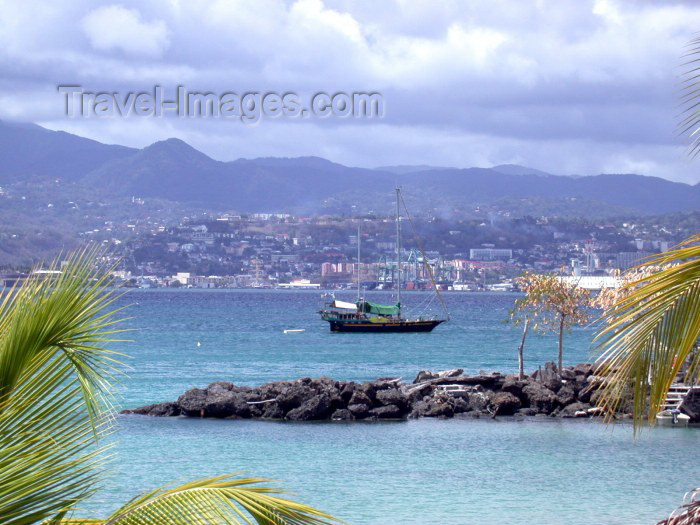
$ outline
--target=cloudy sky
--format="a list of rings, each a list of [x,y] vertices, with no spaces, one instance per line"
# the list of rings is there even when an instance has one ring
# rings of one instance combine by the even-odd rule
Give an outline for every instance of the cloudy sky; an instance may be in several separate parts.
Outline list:
[[[141,147],[168,137],[179,137],[216,159],[227,160],[243,157],[316,155],[354,166],[417,164],[466,167],[518,163],[560,174],[639,173],[692,183],[700,182],[700,162],[685,158],[685,141],[675,133],[683,48],[700,30],[700,2],[593,0],[374,1],[312,0],[203,1],[171,0],[105,2],[0,0],[0,119],[30,121],[106,142]],[[263,119],[254,127],[230,119],[146,118],[66,118],[64,100],[56,90],[58,84],[77,84],[90,91],[150,91],[156,83],[168,91],[181,84],[191,91],[236,92],[296,91],[303,98],[317,92],[378,91],[385,97],[385,116],[381,119]]]

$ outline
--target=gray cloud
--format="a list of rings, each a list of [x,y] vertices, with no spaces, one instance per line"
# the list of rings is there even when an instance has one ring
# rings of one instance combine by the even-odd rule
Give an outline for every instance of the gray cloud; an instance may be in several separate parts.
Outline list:
[[[352,165],[367,166],[410,163],[467,166],[516,162],[558,173],[638,172],[693,183],[700,181],[696,165],[684,159],[683,142],[675,133],[682,48],[700,27],[700,5],[688,2],[577,1],[381,2],[333,0],[263,1],[123,1],[99,5],[85,0],[57,4],[44,0],[30,7],[21,1],[0,0],[0,118],[31,121],[104,141],[139,146],[176,135],[215,158],[225,160],[239,157],[317,155]],[[179,84],[205,91],[298,91],[303,97],[319,91],[382,91],[386,102],[386,116],[381,121],[325,120],[264,120],[252,128],[236,122],[187,119],[65,119],[56,84],[80,84],[91,90],[124,91],[150,89],[155,82],[171,89]]]

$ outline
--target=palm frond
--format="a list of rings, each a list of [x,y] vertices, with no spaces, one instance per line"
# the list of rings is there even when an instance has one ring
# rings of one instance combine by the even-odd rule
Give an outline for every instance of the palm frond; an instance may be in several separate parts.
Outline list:
[[[106,521],[69,518],[74,509],[95,492],[103,474],[104,448],[98,446],[98,439],[112,430],[113,415],[109,392],[120,367],[120,355],[103,348],[120,332],[113,303],[116,297],[107,287],[108,270],[92,263],[101,254],[91,249],[73,256],[59,274],[45,279],[35,276],[0,297],[0,521],[3,525],[56,524],[176,524],[189,525],[211,523],[281,525],[320,525],[338,522],[330,516],[305,505],[279,497],[282,491],[259,485],[267,480],[223,477],[202,480],[173,488],[161,488],[137,498],[122,508]]]
[[[260,525],[326,525],[340,522],[331,516],[308,506],[278,496],[284,494],[282,490],[260,485],[270,480],[250,478],[239,478],[235,474],[199,480],[171,488],[163,487],[136,498],[118,510],[108,519],[104,521],[104,525],[153,525],[165,523],[172,525],[207,525],[211,524],[250,525],[256,523]]]
[[[631,385],[634,391],[634,415],[635,429],[639,428],[647,411],[648,422],[652,424],[664,401],[671,384],[685,363],[689,360],[688,379],[697,381],[700,368],[700,355],[693,353],[700,336],[700,235],[695,235],[671,251],[649,259],[639,267],[660,266],[662,270],[626,284],[620,299],[603,315],[604,324],[596,337],[602,354],[599,359],[601,375],[607,375],[607,383],[603,390],[600,403],[613,414],[618,408],[622,392]]]
[[[684,496],[682,505],[671,513],[671,514],[668,518],[657,523],[656,525],[696,525],[700,524],[700,487],[694,490],[689,492]]]
[[[682,65],[687,68],[683,75],[683,79],[681,83],[681,103],[683,106],[682,116],[678,125],[678,130],[681,135],[687,135],[689,139],[688,155],[694,158],[700,153],[700,79],[698,63],[700,60],[700,37],[696,37],[688,45],[688,51],[683,56],[688,60]]]
[[[5,292],[0,302],[0,523],[18,525],[34,523],[64,515],[94,492],[101,475],[105,449],[96,447],[97,438],[110,431],[112,417],[110,399],[111,383],[119,368],[119,355],[103,348],[117,333],[115,311],[107,312],[116,296],[106,288],[109,270],[93,263],[100,253],[92,249],[74,254],[60,273],[46,277],[34,274],[21,285]],[[58,269],[55,262],[50,269]]]

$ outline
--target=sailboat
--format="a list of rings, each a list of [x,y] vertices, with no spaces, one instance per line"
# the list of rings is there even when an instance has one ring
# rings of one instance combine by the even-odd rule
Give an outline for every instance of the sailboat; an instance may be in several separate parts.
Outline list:
[[[329,323],[331,332],[354,332],[377,333],[412,332],[431,332],[435,327],[448,320],[448,315],[443,319],[435,317],[425,318],[426,317],[408,318],[402,315],[401,292],[401,220],[400,207],[401,197],[400,188],[396,188],[396,238],[397,278],[396,282],[397,302],[393,305],[383,305],[367,301],[361,297],[361,287],[359,267],[360,259],[360,232],[358,227],[357,245],[358,249],[357,299],[355,303],[337,300],[332,294],[331,299],[320,311],[321,318]],[[430,276],[435,293],[439,295],[439,291],[432,276],[432,271],[426,262],[425,255],[423,261]]]

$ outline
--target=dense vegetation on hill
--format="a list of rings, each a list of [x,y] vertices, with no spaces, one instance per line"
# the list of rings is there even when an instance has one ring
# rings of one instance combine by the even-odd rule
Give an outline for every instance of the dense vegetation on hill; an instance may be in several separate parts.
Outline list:
[[[214,209],[231,209],[243,212],[301,212],[313,214],[321,212],[337,214],[374,211],[382,213],[390,207],[393,188],[398,184],[404,188],[414,211],[448,214],[468,212],[476,207],[512,207],[519,215],[526,207],[529,215],[547,214],[576,215],[590,214],[617,215],[621,213],[657,214],[697,209],[700,202],[700,185],[691,186],[658,178],[629,174],[570,177],[553,175],[529,168],[509,165],[486,168],[391,167],[382,169],[352,168],[315,157],[241,159],[229,162],[215,161],[177,138],[155,143],[141,150],[104,144],[66,133],[50,131],[34,125],[0,123],[0,184],[8,185],[44,177],[74,182],[113,198],[134,196],[190,203]]]
[[[335,217],[339,224],[321,220],[312,229],[317,248],[346,241],[351,232],[342,221],[354,217],[381,219],[393,214],[395,185],[402,185],[407,206],[416,218],[427,249],[445,254],[464,254],[466,247],[490,243],[522,250],[551,239],[554,230],[569,232],[578,218],[585,217],[580,238],[590,238],[590,225],[616,225],[596,232],[596,237],[623,252],[634,232],[627,232],[617,241],[620,224],[629,218],[668,227],[670,238],[697,226],[697,211],[700,207],[700,187],[640,175],[558,176],[523,166],[507,165],[465,169],[425,166],[397,166],[374,169],[352,168],[315,157],[241,159],[230,162],[217,162],[178,139],[171,139],[140,149],[108,145],[62,132],[54,132],[32,124],[0,123],[0,266],[25,266],[89,241],[119,244],[141,239],[143,245],[135,253],[148,252],[161,233],[186,222],[212,222],[220,213],[241,214],[272,212],[318,217]],[[566,223],[550,232],[537,223],[543,216],[552,222],[558,217]],[[378,224],[391,237],[394,226]],[[406,247],[411,247],[411,230],[406,230]],[[664,238],[663,230],[654,235]]]

